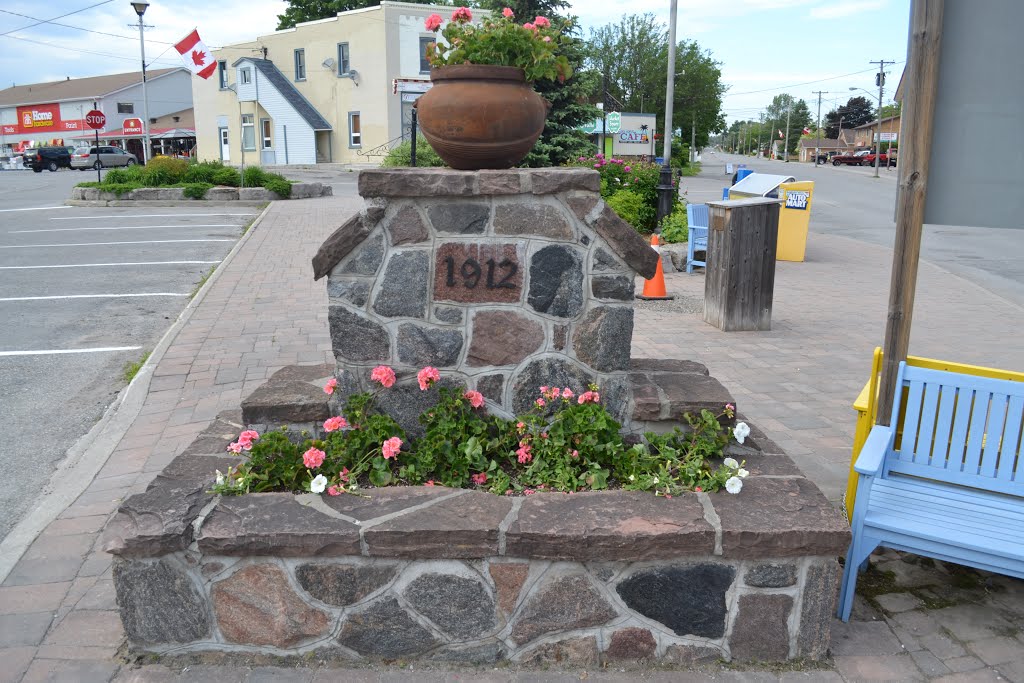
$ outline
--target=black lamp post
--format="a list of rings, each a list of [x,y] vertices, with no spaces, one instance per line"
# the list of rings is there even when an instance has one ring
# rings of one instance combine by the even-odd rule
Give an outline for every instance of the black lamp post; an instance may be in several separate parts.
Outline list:
[[[672,213],[675,188],[672,182],[671,157],[671,146],[673,127],[673,111],[675,68],[675,43],[677,12],[677,0],[672,0],[670,12],[668,55],[668,66],[666,92],[666,110],[663,134],[663,163],[659,176],[656,232],[660,234],[663,220]]]

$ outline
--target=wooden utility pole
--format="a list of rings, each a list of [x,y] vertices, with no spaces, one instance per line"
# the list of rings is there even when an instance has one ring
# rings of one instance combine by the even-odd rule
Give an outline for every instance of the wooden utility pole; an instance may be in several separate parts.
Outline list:
[[[898,365],[905,360],[908,352],[923,225],[938,82],[944,0],[911,0],[910,43],[906,69],[903,119],[914,123],[901,131],[899,170],[899,191],[897,204],[894,252],[886,330],[883,350],[884,356],[878,395],[877,424],[890,425]]]
[[[875,149],[874,177],[879,177],[881,147],[883,100],[884,95],[885,73],[884,68],[886,64],[892,64],[896,63],[892,61],[879,60],[870,63],[879,65],[879,72],[876,77],[877,84],[879,88],[878,104],[877,139]]]
[[[829,91],[817,91],[811,94],[817,94],[818,98],[817,113],[817,120],[816,141],[814,165],[818,167],[818,161],[820,153],[820,146],[821,136],[820,121],[821,99],[823,94],[828,94]]]

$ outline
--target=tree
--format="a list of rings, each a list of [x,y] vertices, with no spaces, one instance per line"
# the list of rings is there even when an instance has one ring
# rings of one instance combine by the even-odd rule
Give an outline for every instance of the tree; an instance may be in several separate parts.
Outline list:
[[[838,138],[841,117],[843,129],[851,129],[875,120],[877,115],[874,104],[863,96],[857,96],[849,99],[846,105],[834,109],[826,114],[823,127],[827,138]]]
[[[299,23],[332,17],[341,12],[380,5],[380,0],[286,0],[288,6],[283,15],[278,15],[279,23],[276,30],[292,28]],[[416,4],[431,4],[448,5],[452,4],[451,0],[403,0]]]

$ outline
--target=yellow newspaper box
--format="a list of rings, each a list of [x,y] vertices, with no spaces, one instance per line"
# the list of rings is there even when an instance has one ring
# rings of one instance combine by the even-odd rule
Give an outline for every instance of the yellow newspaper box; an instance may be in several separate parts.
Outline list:
[[[777,249],[777,260],[804,262],[814,184],[813,180],[797,182],[784,183],[779,186],[779,198],[785,200],[780,212]]]

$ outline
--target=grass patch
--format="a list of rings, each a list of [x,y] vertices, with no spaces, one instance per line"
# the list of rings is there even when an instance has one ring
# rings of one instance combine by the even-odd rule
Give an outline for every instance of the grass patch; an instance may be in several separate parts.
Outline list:
[[[694,162],[682,167],[681,168],[681,175],[686,177],[690,177],[695,176],[699,174],[701,170],[701,162]]]
[[[126,383],[130,383],[138,373],[150,356],[150,352],[146,352],[138,361],[127,362],[124,367],[122,376]]]
[[[209,270],[205,273],[195,286],[189,296],[190,300],[194,299],[200,290],[205,284],[212,275],[216,268],[216,266],[211,266]]]

